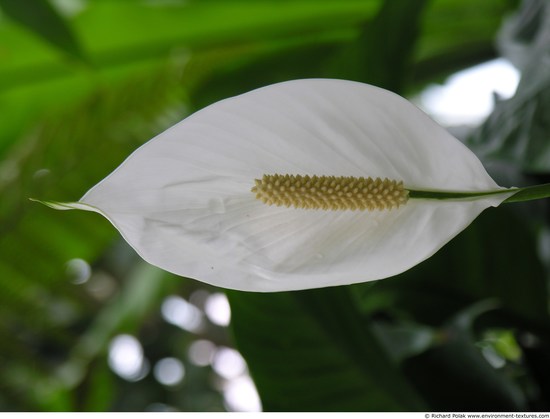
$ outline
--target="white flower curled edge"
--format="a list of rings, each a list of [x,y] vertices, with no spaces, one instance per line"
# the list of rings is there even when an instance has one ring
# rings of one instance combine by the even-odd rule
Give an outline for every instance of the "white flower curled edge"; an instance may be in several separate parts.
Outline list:
[[[431,256],[468,225],[486,208],[498,205],[513,193],[454,200],[411,199],[399,208],[377,211],[329,211],[269,206],[257,199],[251,191],[255,180],[266,174],[378,177],[403,181],[405,188],[415,190],[468,192],[502,190],[491,178],[472,152],[408,101],[383,89],[351,81],[324,79],[305,79],[276,84],[216,103],[190,116],[140,147],[110,175],[93,188],[77,203],[46,203],[56,209],[79,209],[98,212],[109,220],[143,259],[167,271],[225,288],[264,292],[296,290],[357,283],[390,277],[405,271]]]

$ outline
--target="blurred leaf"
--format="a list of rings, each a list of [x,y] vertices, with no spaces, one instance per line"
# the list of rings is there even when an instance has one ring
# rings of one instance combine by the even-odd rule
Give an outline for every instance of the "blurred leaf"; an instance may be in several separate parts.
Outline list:
[[[83,402],[83,407],[78,409],[78,411],[93,412],[102,412],[109,411],[115,395],[115,382],[112,371],[110,371],[107,364],[102,362],[98,363],[89,368],[90,372],[89,377],[85,384],[85,392],[86,396]]]
[[[0,26],[0,38],[5,40],[6,50],[0,65],[0,113],[4,116],[0,133],[0,155],[23,133],[37,116],[43,116],[43,109],[72,106],[96,88],[97,83],[109,86],[168,60],[180,66],[188,62],[194,70],[185,67],[186,86],[191,88],[198,107],[264,85],[283,80],[310,77],[335,77],[339,75],[326,70],[326,63],[343,49],[353,50],[364,24],[370,20],[381,2],[356,0],[312,2],[308,0],[288,2],[265,1],[252,1],[168,3],[160,6],[153,3],[131,2],[89,2],[72,22],[87,47],[91,60],[99,71],[92,73],[59,60],[56,54],[8,25]],[[438,69],[440,76],[442,70],[436,62],[453,64],[444,68],[444,74],[487,57],[470,53],[477,50],[473,44],[482,45],[484,50],[491,49],[492,38],[508,2],[503,0],[489,0],[480,4],[453,0],[429,2],[419,44],[414,50],[415,73],[425,81]],[[200,75],[201,87],[198,91],[189,78],[190,73]],[[340,66],[349,67],[353,64],[342,61]]]
[[[148,313],[157,307],[167,293],[172,289],[179,279],[159,269],[140,260],[126,278],[126,282],[120,294],[100,311],[94,318],[94,322],[79,338],[71,352],[71,357],[68,361],[66,367],[71,368],[73,374],[75,370],[71,364],[73,363],[82,368],[103,350],[107,347],[108,342],[117,332],[134,334],[138,331],[142,321]]]
[[[537,411],[548,411],[550,408],[550,344],[548,340],[544,341],[531,333],[527,332],[521,332],[518,337],[518,341],[521,347],[526,368],[535,379],[538,386],[535,390],[537,397],[533,403],[532,410]]]
[[[516,362],[520,362],[522,354],[521,349],[512,331],[508,329],[496,328],[491,328],[482,332],[482,338],[478,345],[483,348],[490,348],[496,355],[504,360]]]
[[[433,328],[417,324],[408,323],[398,324],[394,324],[386,322],[373,322],[372,327],[379,337],[383,345],[387,350],[389,354],[395,362],[400,362],[405,359],[426,351],[433,344],[436,337],[436,333]]]
[[[97,302],[84,293],[76,290],[65,270],[67,261],[78,257],[92,264],[117,235],[110,225],[99,217],[89,217],[82,214],[61,214],[27,201],[31,196],[76,199],[113,169],[132,151],[155,133],[181,117],[178,79],[169,68],[160,67],[115,89],[98,91],[84,102],[70,109],[51,111],[51,115],[31,136],[20,139],[18,146],[9,153],[4,161],[16,168],[12,176],[0,179],[0,193],[4,197],[0,202],[0,313],[4,321],[0,324],[0,335],[12,336],[7,341],[11,347],[10,368],[0,372],[0,389],[10,388],[10,394],[28,390],[30,383],[37,391],[36,399],[27,398],[27,408],[56,398],[55,391],[66,392],[86,374],[76,367],[84,368],[90,360],[80,353],[75,364],[66,370],[73,379],[69,384],[52,372],[62,364],[81,332],[79,322],[97,310]],[[142,285],[145,294],[128,302],[121,298],[117,304],[118,315],[112,308],[108,320],[123,328],[118,319],[131,304],[140,304],[140,310],[147,310],[149,302],[158,301],[158,295]],[[113,329],[97,329],[91,342],[85,343],[83,352],[91,357],[99,355]],[[129,315],[124,327],[137,327],[138,316]],[[160,286],[160,281],[150,282],[149,276],[145,282],[151,286]],[[96,334],[104,336],[101,341]]]
[[[70,27],[64,19],[49,2],[48,0],[33,0],[31,5],[27,2],[18,0],[0,0],[0,9],[9,17],[22,25],[39,36],[44,40],[67,54],[84,62],[87,61],[80,46]]]
[[[532,0],[523,2],[523,9],[503,27],[500,37],[500,45],[509,58],[519,66],[522,71],[522,76],[515,95],[511,99],[504,101],[497,101],[494,112],[469,140],[469,145],[487,160],[503,160],[519,166],[527,172],[546,173],[550,172],[550,90],[550,63],[546,58],[550,52],[550,3],[544,1]]]
[[[354,304],[344,286],[324,289],[289,293],[258,294],[233,291],[228,292],[232,310],[233,330],[238,349],[243,352],[261,396],[264,409],[268,411],[389,411],[422,409],[424,405],[392,362],[370,329],[367,321],[354,310]]]
[[[433,410],[442,411],[522,411],[527,408],[525,398],[521,390],[508,378],[502,373],[491,367],[474,344],[471,327],[473,322],[478,315],[492,306],[483,302],[458,313],[444,328],[445,336],[442,342],[423,353],[406,360],[404,364],[404,370],[430,404]]]
[[[416,321],[438,327],[442,319],[449,318],[464,307],[481,299],[494,298],[516,323],[549,331],[546,275],[537,254],[534,237],[522,220],[507,208],[488,209],[464,231],[428,260],[399,276],[379,282],[361,297],[367,310],[389,310],[394,313],[407,312],[413,315]]]
[[[322,77],[328,77],[322,67],[341,46],[345,41],[338,36],[321,38],[317,37],[310,39],[306,38],[298,42],[286,42],[266,43],[255,48],[248,48],[244,51],[236,51],[232,56],[219,51],[213,51],[194,56],[185,70],[184,79],[195,81],[190,90],[193,108],[199,109],[221,99],[233,96],[273,83],[296,79]]]
[[[252,51],[265,51],[282,44],[313,43],[328,38],[340,43],[353,38],[358,30],[355,26],[373,13],[377,5],[377,1],[349,0],[312,2],[308,0],[285,2],[263,0],[251,2],[243,1],[211,2],[170,2],[166,3],[118,1],[85,2],[85,7],[71,22],[86,48],[94,68],[78,67],[59,59],[58,55],[18,28],[8,25],[0,25],[0,37],[3,41],[0,64],[0,112],[3,116],[0,131],[0,156],[33,125],[36,118],[45,118],[45,109],[72,107],[100,86],[115,88],[129,78],[169,62],[180,69],[196,56],[217,51],[222,56],[238,55],[241,59]],[[209,75],[220,63],[217,59],[198,71]]]
[[[422,23],[420,39],[414,51],[412,74],[411,81],[414,86],[423,85],[438,79],[442,80],[452,73],[494,58],[497,54],[494,44],[495,34],[501,25],[504,16],[515,8],[515,2],[507,0],[486,0],[482,2],[457,0],[431,0],[425,10]]]
[[[548,29],[546,28],[549,19],[547,14],[548,6],[547,2],[543,0],[522,0],[521,5],[515,13],[508,17],[500,29],[496,39],[498,48],[502,56],[510,61],[521,71],[532,66],[532,60],[536,55],[537,49],[541,48],[545,49],[549,48],[544,43],[548,36]]]
[[[330,72],[334,77],[369,83],[397,92],[402,91],[405,84],[405,79],[409,74],[409,68],[413,50],[419,33],[426,0],[412,0],[405,2],[398,0],[386,0],[374,18],[365,25],[365,29],[355,42],[344,49],[341,54],[337,54],[331,61]]]
[[[405,87],[404,82],[413,82],[412,86],[407,84],[407,90],[416,90],[436,77],[444,77],[452,72],[494,57],[494,36],[506,11],[511,9],[507,0],[492,0],[481,3],[472,1],[440,0],[429,2],[424,7],[424,2],[391,2],[371,3],[380,9],[364,15],[363,20],[348,26],[348,31],[328,31],[323,34],[312,34],[295,39],[279,40],[273,43],[255,44],[239,51],[234,49],[232,54],[227,54],[228,48],[211,51],[204,56],[194,54],[186,70],[186,77],[206,74],[191,91],[194,108],[201,108],[210,103],[272,83],[293,79],[319,77],[339,78],[346,77],[373,82],[396,89]],[[400,66],[404,66],[412,75],[398,75]],[[419,37],[413,48],[410,43],[414,40],[416,30]],[[384,69],[375,62],[380,59],[384,61]],[[390,36],[394,44],[389,44]]]
[[[80,402],[87,410],[105,410],[109,403],[110,397],[103,398],[102,404],[93,402],[98,398],[105,396],[113,377],[111,372],[105,369],[106,364],[98,369],[91,368],[99,357],[104,362],[103,356],[111,339],[118,333],[128,333],[136,336],[146,317],[159,306],[165,295],[181,281],[166,273],[141,261],[136,268],[125,277],[125,282],[118,296],[108,303],[95,315],[92,323],[83,333],[72,340],[73,346],[66,349],[69,353],[65,355],[63,361],[47,367],[43,373],[38,374],[31,369],[36,367],[36,363],[31,367],[24,365],[20,366],[19,374],[29,377],[34,374],[32,386],[36,393],[27,396],[27,402],[41,410],[48,411],[69,411],[82,410],[77,406]],[[88,397],[84,400],[74,399],[73,392],[77,388]],[[20,386],[22,390],[28,387],[29,383],[18,383],[11,379],[9,384],[16,388]],[[11,378],[0,375],[0,381]]]
[[[101,68],[127,65],[153,59],[165,59],[170,56],[218,47],[231,47],[244,44],[253,45],[270,40],[300,38],[319,34],[346,31],[372,14],[377,1],[343,0],[338,1],[328,0],[313,2],[308,0],[284,1],[263,0],[251,2],[236,1],[171,3],[160,7],[152,2],[140,2],[110,1],[90,2],[85,10],[75,18],[74,24],[89,52],[91,61]],[[0,65],[1,87],[8,88],[49,78],[66,76],[75,69],[58,62],[46,51],[41,50],[19,34],[9,32],[9,28],[0,28],[0,35],[23,48],[10,48],[10,60]]]

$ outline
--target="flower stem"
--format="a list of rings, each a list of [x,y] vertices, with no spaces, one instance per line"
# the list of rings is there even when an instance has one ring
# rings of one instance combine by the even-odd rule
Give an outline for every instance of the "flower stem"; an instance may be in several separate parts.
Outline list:
[[[534,200],[548,198],[550,197],[550,183],[545,184],[537,185],[521,188],[515,194],[508,198],[503,202],[507,203],[516,202],[520,202]]]
[[[413,199],[425,199],[448,200],[479,198],[492,195],[513,193],[514,194],[503,201],[505,203],[520,202],[548,198],[550,197],[550,183],[544,184],[520,188],[514,188],[497,190],[480,192],[462,192],[440,191],[409,190],[409,197]]]

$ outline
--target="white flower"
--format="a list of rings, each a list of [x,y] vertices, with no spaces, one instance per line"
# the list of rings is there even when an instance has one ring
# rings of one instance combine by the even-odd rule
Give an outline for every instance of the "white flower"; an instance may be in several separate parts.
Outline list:
[[[192,115],[139,148],[116,170],[87,193],[78,203],[49,203],[57,209],[77,208],[97,212],[108,218],[133,248],[149,263],[176,274],[226,288],[261,292],[306,289],[376,280],[399,274],[431,256],[489,206],[496,206],[513,193],[457,200],[410,199],[398,208],[370,211],[329,211],[269,206],[257,199],[250,189],[266,174],[372,177],[388,178],[403,182],[406,189],[467,192],[501,190],[486,172],[472,152],[405,99],[382,89],[359,83],[341,80],[309,79],[276,84],[216,103]]]

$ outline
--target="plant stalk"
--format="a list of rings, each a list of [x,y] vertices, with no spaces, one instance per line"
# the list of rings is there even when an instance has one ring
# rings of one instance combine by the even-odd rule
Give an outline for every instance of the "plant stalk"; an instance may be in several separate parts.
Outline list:
[[[550,183],[531,186],[520,188],[503,189],[490,191],[474,192],[431,191],[415,190],[409,190],[409,198],[414,199],[454,200],[459,200],[463,199],[468,200],[494,195],[512,193],[514,194],[502,202],[507,203],[522,202],[541,199],[550,198]]]

